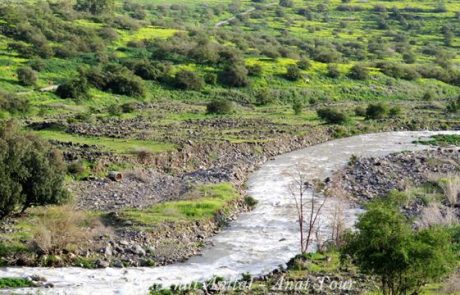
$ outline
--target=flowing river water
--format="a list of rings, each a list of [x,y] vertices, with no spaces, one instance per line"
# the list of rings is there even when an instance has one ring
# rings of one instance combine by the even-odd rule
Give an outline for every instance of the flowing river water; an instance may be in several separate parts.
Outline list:
[[[268,273],[279,266],[283,265],[299,251],[298,234],[294,201],[289,195],[287,186],[292,179],[287,175],[298,163],[305,167],[310,179],[325,179],[335,170],[346,164],[352,155],[361,156],[377,156],[401,151],[427,149],[427,145],[413,144],[416,139],[444,132],[393,132],[363,135],[335,140],[279,156],[275,159],[267,162],[248,178],[248,193],[258,200],[258,204],[253,211],[242,214],[224,230],[212,238],[212,246],[204,250],[201,255],[191,258],[187,262],[168,266],[150,268],[146,267],[117,269],[111,268],[92,270],[72,267],[60,268],[39,268],[17,267],[0,268],[0,277],[24,277],[36,274],[44,277],[55,286],[49,289],[28,289],[14,290],[18,293],[63,294],[147,294],[149,286],[155,283],[166,285],[206,280],[217,274],[229,279],[240,277],[242,273],[248,272],[255,276]],[[321,214],[321,236],[326,237],[330,232],[329,222],[338,204],[342,208],[347,225],[352,227],[361,210],[340,202],[329,197]],[[459,134],[460,132],[446,132]]]

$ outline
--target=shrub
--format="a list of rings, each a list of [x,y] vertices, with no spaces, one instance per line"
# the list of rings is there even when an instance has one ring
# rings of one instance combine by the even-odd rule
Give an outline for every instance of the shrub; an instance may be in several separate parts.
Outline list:
[[[387,106],[381,103],[376,103],[378,104],[369,104],[366,110],[366,119],[383,119],[388,114],[388,110]]]
[[[404,53],[402,57],[404,62],[408,64],[412,64],[416,62],[416,56],[415,54],[411,52],[406,52],[408,53]]]
[[[12,94],[0,91],[0,109],[6,110],[8,112],[12,114],[21,113],[25,113],[29,111],[30,109],[30,104],[28,99]]]
[[[87,72],[85,74],[87,81],[99,89],[106,91],[111,91],[117,94],[131,96],[145,96],[145,88],[142,79],[134,75],[126,68],[120,65],[114,64],[108,64],[103,67],[96,67],[91,69]]]
[[[247,206],[251,208],[255,207],[257,205],[258,201],[251,196],[245,196],[244,201]]]
[[[300,115],[302,113],[303,105],[300,101],[295,101],[292,106],[293,110],[295,115]]]
[[[188,90],[194,90],[198,91],[202,89],[203,88],[205,83],[202,77],[198,76],[195,72],[186,70],[182,70],[177,73],[176,74],[175,79],[175,83],[176,87],[181,89]]]
[[[267,105],[275,102],[275,97],[268,89],[264,88],[259,90],[258,90],[255,95],[256,103],[258,105]]]
[[[238,63],[227,66],[220,74],[220,81],[225,85],[232,87],[243,87],[248,85],[249,84],[248,77],[248,71],[244,65],[239,63]]]
[[[24,66],[26,67],[21,67],[17,69],[17,74],[19,83],[24,86],[32,86],[36,84],[37,78],[36,72],[30,67],[28,66]]]
[[[402,114],[402,110],[401,107],[397,106],[395,106],[391,108],[390,109],[388,113],[388,114],[391,118],[395,118],[400,116]]]
[[[448,104],[446,108],[447,112],[452,113],[457,113],[460,109],[460,96],[455,100],[451,100]]]
[[[327,76],[331,78],[336,78],[340,77],[340,72],[337,66],[338,65],[332,64],[328,64],[327,69]]]
[[[251,66],[249,66],[247,67],[248,73],[249,76],[253,76],[258,77],[262,76],[263,70],[262,66],[259,64],[255,64]]]
[[[329,124],[341,124],[345,123],[348,119],[346,115],[342,112],[329,108],[325,108],[317,110],[317,114],[319,118]]]
[[[22,133],[12,121],[0,123],[0,196],[0,219],[14,212],[18,209],[24,211],[31,206],[36,205],[56,204],[62,202],[67,199],[68,193],[63,187],[65,172],[65,167],[61,154],[54,150],[45,142],[28,134]]]
[[[217,83],[217,78],[218,80],[217,74],[213,73],[206,73],[204,77],[204,79],[205,83],[206,83],[210,85],[216,85]]]
[[[69,98],[76,99],[80,98],[85,97],[88,95],[88,88],[87,80],[84,78],[78,78],[80,79],[75,79],[67,81],[57,87],[56,94],[61,98],[65,98],[63,99]]]
[[[435,227],[413,231],[409,220],[401,213],[399,208],[393,204],[380,201],[371,203],[368,207],[366,212],[360,216],[356,226],[357,231],[347,235],[345,239],[345,246],[341,249],[342,259],[349,255],[362,272],[377,276],[383,290],[387,290],[388,294],[415,294],[420,293],[420,288],[430,282],[434,282],[449,274],[457,264],[451,239],[451,235],[449,231],[443,228]]]
[[[76,10],[89,12],[90,13],[94,15],[98,15],[109,12],[113,9],[114,5],[114,0],[77,0],[75,7]]]
[[[361,106],[357,106],[354,111],[354,112],[356,116],[365,117],[366,115],[366,108],[365,108]]]
[[[348,76],[353,79],[358,80],[367,80],[369,77],[369,71],[364,65],[360,64],[356,64],[351,68],[349,73]]]
[[[226,100],[217,99],[212,101],[207,104],[207,113],[210,114],[227,114],[232,112],[233,110],[233,102]]]
[[[296,81],[303,77],[301,71],[297,65],[289,65],[287,69],[287,71],[285,75],[286,79],[290,80],[291,81]]]
[[[307,70],[311,68],[311,64],[310,60],[304,58],[297,62],[297,67],[302,70]]]
[[[166,63],[162,63],[158,62],[152,63],[148,61],[138,61],[133,66],[133,72],[138,76],[145,80],[164,81],[168,75],[170,71],[170,66]]]

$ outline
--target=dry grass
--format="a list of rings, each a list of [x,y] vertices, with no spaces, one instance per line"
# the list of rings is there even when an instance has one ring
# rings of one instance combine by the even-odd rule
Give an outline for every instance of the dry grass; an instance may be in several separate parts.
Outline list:
[[[448,207],[443,207],[441,204],[433,202],[428,206],[423,208],[421,214],[419,221],[421,226],[425,227],[429,227],[435,225],[453,225],[458,223],[455,213],[453,209]]]
[[[446,294],[460,294],[460,271],[458,271],[452,275],[444,284],[442,291]]]
[[[92,238],[97,234],[107,231],[97,217],[89,216],[84,212],[75,210],[70,204],[63,206],[56,206],[45,208],[38,208],[35,214],[35,226],[32,241],[33,245],[48,254],[57,254],[65,250],[73,251],[78,246],[84,246]]]
[[[456,174],[449,174],[444,178],[439,181],[439,183],[443,190],[446,198],[450,205],[450,206],[454,206],[459,203],[460,197],[459,199],[460,193],[460,175]]]

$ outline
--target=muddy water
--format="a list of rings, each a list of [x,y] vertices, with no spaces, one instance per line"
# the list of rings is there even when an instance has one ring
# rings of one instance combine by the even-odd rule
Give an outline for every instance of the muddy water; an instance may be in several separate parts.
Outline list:
[[[251,212],[243,214],[227,228],[212,239],[213,246],[204,250],[201,256],[194,257],[185,263],[153,268],[135,268],[115,269],[111,268],[92,270],[77,268],[0,268],[0,277],[22,277],[36,274],[46,277],[55,287],[51,289],[30,289],[18,290],[18,293],[61,294],[144,294],[148,292],[148,287],[155,283],[167,285],[209,279],[215,274],[229,278],[235,278],[246,272],[256,275],[267,273],[285,263],[298,252],[299,245],[293,200],[289,195],[287,189],[290,178],[287,174],[296,165],[300,163],[306,169],[309,179],[324,179],[334,170],[345,164],[352,155],[362,156],[381,155],[399,151],[425,149],[429,147],[422,145],[418,145],[411,143],[420,137],[432,135],[432,132],[391,132],[358,136],[336,140],[279,156],[275,159],[266,163],[250,176],[248,184],[248,191],[258,202],[257,207]],[[327,238],[330,233],[329,226],[331,215],[337,205],[337,200],[328,199],[321,216],[321,236]],[[341,204],[347,225],[352,226],[361,210]]]

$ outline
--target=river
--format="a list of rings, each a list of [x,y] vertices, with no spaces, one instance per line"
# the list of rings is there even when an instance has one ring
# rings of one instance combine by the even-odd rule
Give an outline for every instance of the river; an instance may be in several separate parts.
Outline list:
[[[242,214],[228,227],[212,238],[212,246],[203,250],[202,255],[192,258],[184,263],[152,268],[145,267],[120,269],[112,268],[92,270],[72,267],[60,268],[36,268],[16,267],[0,268],[0,277],[23,277],[37,274],[46,278],[55,286],[49,289],[28,289],[14,290],[19,294],[29,293],[52,294],[147,294],[149,286],[155,283],[166,285],[206,280],[216,275],[232,278],[238,277],[243,273],[249,272],[253,275],[260,275],[268,273],[279,266],[284,264],[298,252],[299,247],[294,200],[289,196],[287,185],[291,180],[287,173],[300,163],[307,171],[309,179],[324,179],[341,166],[346,164],[352,155],[361,156],[374,156],[407,150],[417,150],[430,148],[425,145],[414,144],[413,140],[443,132],[433,132],[393,132],[363,135],[335,140],[279,156],[275,159],[267,162],[250,176],[248,182],[248,193],[258,200],[258,204],[253,211]],[[330,216],[337,206],[337,200],[328,198],[321,216],[321,235],[325,237],[329,234],[329,225]],[[341,203],[347,225],[352,227],[361,210]]]

